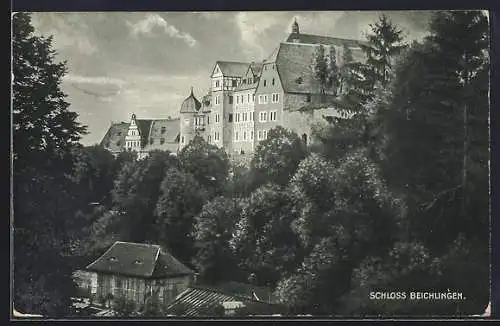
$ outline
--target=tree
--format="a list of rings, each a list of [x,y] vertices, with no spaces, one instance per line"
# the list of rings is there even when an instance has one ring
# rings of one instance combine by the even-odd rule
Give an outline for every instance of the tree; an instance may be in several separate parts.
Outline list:
[[[184,262],[190,262],[193,254],[193,237],[192,233],[194,225],[195,216],[200,213],[207,199],[208,195],[192,175],[183,172],[175,168],[171,168],[166,171],[160,187],[160,195],[156,205],[154,227],[157,241],[161,244],[170,249],[173,255]]]
[[[329,119],[334,125],[335,130],[331,134],[323,135],[322,139],[326,140],[330,147],[346,147],[350,148],[365,147],[376,153],[374,144],[379,136],[378,126],[380,121],[376,119],[376,109],[381,105],[380,101],[385,99],[385,90],[390,83],[393,75],[393,68],[394,62],[406,46],[403,42],[402,31],[383,14],[375,24],[370,24],[371,30],[366,36],[367,41],[360,44],[361,48],[366,56],[366,63],[352,61],[352,54],[344,48],[344,61],[341,75],[344,87],[343,95],[339,100],[335,101],[335,105],[340,112],[349,117],[348,119]]]
[[[181,167],[186,173],[192,174],[199,183],[208,190],[212,197],[221,194],[227,181],[229,170],[229,160],[227,155],[224,150],[213,145],[206,143],[202,137],[196,136],[187,146],[183,148],[179,154],[179,159]]]
[[[70,297],[75,287],[71,279],[72,266],[65,256],[69,252],[67,234],[71,226],[66,217],[74,215],[74,197],[69,191],[71,183],[67,176],[71,170],[71,150],[87,129],[77,121],[77,114],[69,110],[69,103],[65,101],[65,95],[60,88],[62,78],[66,72],[65,62],[57,63],[51,37],[46,38],[34,35],[30,14],[17,13],[12,16],[13,33],[12,37],[13,57],[13,132],[14,150],[13,154],[14,204],[15,217],[14,222],[14,300],[16,309],[51,316],[61,316],[68,315],[70,311]]]
[[[247,274],[255,273],[258,282],[274,285],[277,280],[294,269],[300,257],[300,243],[291,228],[291,222],[296,218],[293,206],[293,201],[289,193],[274,184],[267,184],[254,191],[247,200],[243,202],[241,217],[236,225],[230,245],[234,253],[240,260],[240,266]]]
[[[373,75],[372,79],[375,83],[374,87],[378,84],[383,87],[386,87],[390,81],[394,58],[399,55],[406,45],[403,42],[402,30],[392,23],[390,19],[386,15],[381,15],[376,23],[370,25],[371,31],[372,32],[366,35],[369,44],[361,44],[362,49],[367,56],[366,64],[371,68],[371,72]]]
[[[267,139],[259,143],[254,154],[251,164],[250,178],[254,179],[250,181],[253,183],[252,188],[256,188],[264,183],[271,182],[281,186],[286,185],[297,168],[299,163],[306,157],[307,153],[305,146],[296,133],[279,126],[270,130]]]
[[[342,61],[341,65],[339,69],[339,89],[338,94],[341,95],[345,94],[348,90],[346,81],[348,80],[349,76],[349,68],[350,64],[354,61],[353,54],[351,49],[347,44],[343,44],[342,55]]]
[[[334,95],[338,95],[340,83],[340,70],[337,61],[337,57],[336,50],[334,46],[331,46],[330,49],[327,59],[328,67],[328,73],[327,84],[329,88],[331,88]]]
[[[124,236],[123,241],[131,241],[135,242],[150,241],[155,240],[156,232],[153,228],[155,220],[155,211],[160,195],[160,186],[168,169],[178,166],[178,161],[169,152],[159,151],[155,151],[143,160],[125,163],[117,177],[112,193],[113,201],[113,209],[118,211],[123,215],[120,223],[125,227],[121,230],[128,231]]]
[[[218,281],[226,280],[234,278],[236,270],[236,260],[231,251],[229,246],[229,242],[232,236],[234,227],[240,215],[240,206],[235,199],[220,197],[216,197],[211,201],[206,203],[199,214],[195,217],[194,232],[194,244],[196,249],[196,253],[193,259],[194,265],[204,279],[206,281],[214,283]]]
[[[58,169],[62,167],[57,165],[67,163],[63,159],[86,131],[86,127],[77,122],[77,114],[69,110],[69,103],[64,100],[66,96],[60,89],[62,78],[67,71],[65,62],[56,63],[56,53],[52,46],[52,37],[46,38],[34,35],[34,29],[31,24],[31,18],[29,14],[23,13],[16,13],[13,17],[13,37],[12,41],[13,51],[13,134],[15,146],[14,157],[15,171],[21,173],[38,163],[39,167]]]
[[[115,160],[112,154],[101,146],[78,147],[73,151],[74,163],[71,178],[79,188],[79,192],[81,195],[82,206],[87,206],[91,203],[95,202],[108,205],[112,202],[110,194],[114,184],[115,174]]]
[[[366,151],[358,150],[348,154],[335,165],[314,154],[302,162],[290,185],[292,193],[296,193],[296,205],[299,215],[293,223],[294,230],[302,241],[306,257],[293,276],[283,280],[278,287],[284,302],[304,305],[308,312],[323,313],[332,313],[340,307],[342,298],[350,289],[350,280],[355,266],[367,256],[384,253],[389,249],[397,238],[399,222],[403,213],[399,199],[386,187],[377,167],[367,156]],[[298,300],[293,293],[300,293],[306,290],[307,296]]]
[[[330,93],[337,94],[338,83],[339,77],[339,69],[337,65],[336,58],[336,54],[335,47],[331,46],[328,54],[323,45],[319,45],[316,49],[314,56],[314,62],[313,69],[315,77],[319,83],[320,87],[320,93],[324,94],[328,91]]]

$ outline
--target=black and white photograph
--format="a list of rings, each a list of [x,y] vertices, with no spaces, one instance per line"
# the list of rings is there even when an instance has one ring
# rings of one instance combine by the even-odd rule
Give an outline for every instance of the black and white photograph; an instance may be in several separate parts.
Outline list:
[[[14,12],[11,16],[11,262],[10,319],[149,319],[356,318],[486,318],[491,316],[490,228],[490,12],[479,10],[397,11],[217,11]]]

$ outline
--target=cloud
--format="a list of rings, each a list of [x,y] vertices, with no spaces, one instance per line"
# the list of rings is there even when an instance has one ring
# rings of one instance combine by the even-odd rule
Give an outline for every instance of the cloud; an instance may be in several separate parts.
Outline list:
[[[178,30],[175,26],[168,23],[164,18],[157,14],[148,14],[145,18],[135,23],[126,22],[129,27],[130,27],[132,35],[136,36],[141,35],[149,36],[153,36],[155,28],[163,29],[164,33],[173,38],[177,38],[182,40],[186,42],[190,47],[194,47],[198,42],[188,33],[183,33]]]
[[[283,13],[277,12],[239,12],[235,17],[236,24],[240,32],[242,44],[246,53],[251,56],[258,56],[260,59],[267,55],[261,41],[267,30],[280,23],[282,20]]]
[[[91,41],[88,36],[89,26],[86,24],[82,14],[74,13],[69,14],[63,13],[32,13],[32,23],[37,33],[46,36],[51,34],[54,38],[54,45],[59,49],[71,49],[85,55],[91,55],[97,53],[98,49],[95,43]]]
[[[121,79],[102,76],[92,76],[94,77],[75,75],[69,74],[64,76],[64,80],[68,82],[77,83],[86,83],[102,85],[113,85],[122,86],[126,83],[125,81]]]

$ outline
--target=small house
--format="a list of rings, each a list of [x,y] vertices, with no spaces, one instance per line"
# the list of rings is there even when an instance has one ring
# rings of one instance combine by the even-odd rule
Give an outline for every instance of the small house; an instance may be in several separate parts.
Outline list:
[[[194,281],[194,272],[158,245],[123,242],[117,241],[99,258],[85,268],[90,277],[91,297],[96,298],[98,302],[109,303],[115,299],[121,298],[134,303],[134,307],[137,311],[142,308],[148,298],[155,300],[165,307],[174,300],[176,296],[187,289]]]

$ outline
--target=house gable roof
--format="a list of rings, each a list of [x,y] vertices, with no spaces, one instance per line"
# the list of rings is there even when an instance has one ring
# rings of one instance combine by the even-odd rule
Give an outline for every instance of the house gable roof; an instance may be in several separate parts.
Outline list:
[[[105,148],[113,152],[119,152],[123,147],[125,143],[125,138],[129,129],[130,123],[120,122],[122,123],[115,123],[111,125],[102,140],[100,144]]]
[[[167,252],[162,250],[159,245],[135,243],[117,241],[100,257],[91,264],[87,266],[87,270],[96,272],[107,273],[145,278],[156,278],[180,275],[188,275],[194,272],[177,260]]]
[[[222,61],[217,61],[212,73],[212,75],[214,74],[216,67],[219,67],[222,73],[225,77],[241,77],[245,75],[249,66],[249,63],[242,62]]]

